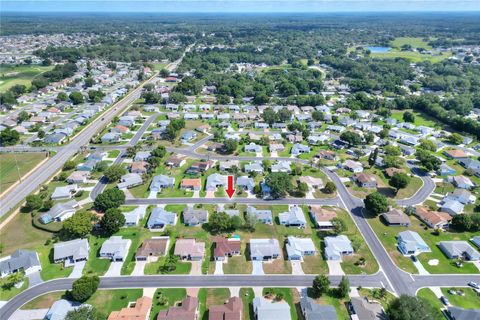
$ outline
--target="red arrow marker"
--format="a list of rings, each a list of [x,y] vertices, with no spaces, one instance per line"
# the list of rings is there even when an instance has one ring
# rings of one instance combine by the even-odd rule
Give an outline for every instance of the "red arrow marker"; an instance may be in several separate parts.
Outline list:
[[[230,199],[232,198],[235,192],[235,190],[233,186],[233,177],[234,176],[230,175],[228,177],[228,187],[226,191],[227,194]]]

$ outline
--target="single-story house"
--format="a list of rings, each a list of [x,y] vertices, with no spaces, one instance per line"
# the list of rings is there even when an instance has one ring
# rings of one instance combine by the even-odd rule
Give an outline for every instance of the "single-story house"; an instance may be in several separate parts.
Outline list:
[[[206,191],[216,191],[217,188],[221,187],[226,188],[228,183],[228,178],[226,175],[222,175],[217,173],[214,173],[209,176],[208,177],[206,183]]]
[[[55,189],[51,196],[51,199],[54,200],[69,199],[77,192],[78,188],[76,184],[72,184],[72,185],[57,187]]]
[[[448,306],[448,313],[451,320],[479,320],[480,318],[480,309],[466,309],[454,306]]]
[[[286,250],[289,260],[302,260],[304,256],[312,256],[316,254],[316,248],[311,238],[301,238],[292,236],[288,236],[286,244]]]
[[[305,320],[335,320],[339,319],[335,307],[331,305],[323,305],[316,303],[313,299],[306,296],[302,296],[300,300],[300,306]]]
[[[289,161],[278,161],[277,163],[271,166],[271,172],[278,172],[291,173],[291,162]]]
[[[252,302],[255,319],[260,320],[291,320],[290,307],[288,303],[284,300],[280,301],[275,301],[269,300],[263,297],[255,297]]]
[[[476,199],[476,197],[469,191],[465,189],[455,189],[453,192],[448,194],[444,199],[444,201],[448,200],[452,200],[457,201],[465,205],[475,203]]]
[[[441,229],[445,229],[449,226],[451,219],[452,221],[452,217],[449,213],[443,212],[431,211],[424,207],[417,207],[415,210],[415,215],[423,222],[431,228],[435,229],[437,228]]]
[[[59,221],[57,222],[63,221],[69,218],[74,215],[79,205],[76,200],[72,200],[62,203],[58,203],[53,206],[49,211],[41,216],[40,221],[45,224],[47,224],[53,221]]]
[[[0,279],[11,274],[19,272],[22,272],[26,275],[36,272],[41,271],[41,266],[37,252],[33,251],[19,249],[14,252],[9,256],[0,259]]]
[[[254,189],[255,184],[254,179],[247,176],[241,176],[236,179],[236,185],[244,190],[251,191]]]
[[[197,178],[199,179],[184,179],[181,181],[180,188],[183,189],[197,191],[201,189],[201,179]]]
[[[209,320],[241,320],[243,313],[243,303],[241,298],[237,297],[230,297],[224,304],[220,305],[213,305],[209,306],[208,315],[209,313]]]
[[[458,188],[466,189],[470,189],[474,187],[475,187],[475,185],[471,180],[471,179],[465,176],[461,175],[460,176],[456,176],[450,177],[450,181]]]
[[[469,261],[476,261],[480,260],[480,253],[473,248],[467,241],[442,241],[437,244],[441,251],[450,259],[463,259]]]
[[[291,153],[293,156],[297,156],[301,154],[308,153],[312,150],[311,149],[309,146],[297,143],[296,143],[292,146]]]
[[[258,145],[254,143],[251,143],[247,145],[246,144],[244,148],[245,152],[260,153],[263,151],[262,146]]]
[[[354,251],[350,241],[347,236],[343,235],[339,235],[337,236],[328,236],[324,238],[325,250],[325,258],[328,260],[341,260],[343,255],[353,255]]]
[[[302,208],[301,208],[297,206],[293,206],[288,210],[290,211],[286,212],[279,213],[279,221],[281,225],[297,227],[301,228],[305,228],[306,224],[306,220]]]
[[[87,171],[74,171],[67,177],[66,181],[71,184],[75,184],[86,183],[90,176],[90,173]]]
[[[363,167],[361,163],[351,160],[346,160],[343,165],[343,168],[354,173],[358,173],[363,172]]]
[[[133,159],[133,161],[146,161],[150,158],[151,154],[151,152],[149,151],[139,151],[141,152],[137,152]]]
[[[180,305],[170,307],[166,310],[160,311],[156,319],[157,320],[197,320],[199,311],[199,303],[196,297],[188,296],[182,300]]]
[[[165,163],[167,166],[174,167],[179,167],[183,166],[186,162],[185,158],[174,155],[173,155],[167,159]]]
[[[442,202],[440,208],[441,212],[445,212],[453,216],[457,215],[462,213],[464,209],[464,205],[460,202],[456,200],[445,198]]]
[[[152,306],[152,298],[146,296],[142,296],[135,301],[135,303],[130,304],[126,307],[121,309],[118,311],[112,311],[109,316],[107,320],[129,320],[134,319],[143,320],[149,319]]]
[[[260,174],[264,172],[264,169],[262,163],[258,161],[254,162],[253,162],[246,164],[245,165],[244,169],[246,173],[254,172]]]
[[[251,260],[258,261],[266,261],[274,259],[277,259],[280,255],[281,250],[277,239],[272,238],[270,239],[250,239],[250,252]]]
[[[175,182],[175,178],[166,176],[167,175],[156,175],[158,176],[154,176],[150,185],[150,191],[160,192],[162,188],[170,188],[174,186]]]
[[[188,207],[184,209],[183,214],[183,220],[185,225],[190,226],[196,226],[207,222],[208,220],[208,211],[203,209],[196,209],[189,207]]]
[[[333,228],[334,227],[332,221],[333,218],[337,217],[337,213],[335,211],[326,209],[321,207],[322,206],[310,206],[309,211],[309,213],[311,217],[314,222],[316,228],[323,230],[328,230]]]
[[[255,218],[255,221],[271,225],[273,224],[273,220],[272,211],[266,209],[262,210],[256,209],[256,208],[252,206],[248,206],[247,209],[247,214],[250,216]]]
[[[194,239],[177,239],[175,244],[174,255],[175,255],[181,258],[179,259],[186,260],[199,261],[203,259],[205,252],[205,242],[198,242]]]
[[[101,258],[108,258],[114,261],[124,261],[128,253],[129,249],[131,245],[131,239],[124,239],[120,236],[112,236],[102,244],[99,254]]]
[[[71,264],[82,261],[88,260],[89,252],[90,247],[87,239],[77,239],[68,241],[65,242],[55,243],[53,247],[54,252],[53,259],[54,262],[57,263],[64,261]]]
[[[173,212],[169,212],[160,207],[155,207],[152,211],[149,218],[147,223],[147,227],[150,229],[162,229],[166,226],[173,226],[176,224],[177,220],[177,214]]]
[[[130,172],[133,173],[142,175],[143,174],[147,173],[149,166],[150,166],[148,162],[144,161],[134,161],[136,162],[132,162],[130,166]]]
[[[107,143],[118,142],[120,139],[121,138],[121,134],[114,132],[109,132],[105,134],[101,137],[101,142],[103,143]]]
[[[147,261],[149,256],[156,257],[165,256],[169,249],[169,245],[170,241],[168,236],[162,236],[158,237],[153,237],[150,239],[146,239],[138,249],[135,255],[135,259],[138,261]]]
[[[139,174],[133,173],[128,173],[124,175],[122,175],[120,180],[121,182],[117,184],[118,189],[126,189],[134,187],[143,184],[143,180],[141,176]]]
[[[133,211],[123,212],[123,213],[125,217],[125,226],[128,227],[132,226],[136,226],[139,222],[144,216],[146,212],[146,208],[144,207],[138,207],[132,210]]]
[[[407,231],[400,232],[397,237],[397,246],[400,251],[403,255],[415,255],[424,252],[431,252],[430,248],[420,236],[417,232],[406,230]]]
[[[381,214],[381,216],[387,225],[392,226],[403,226],[407,227],[410,225],[410,221],[409,217],[405,213],[398,209],[391,209],[391,210],[385,213]]]
[[[241,241],[239,237],[233,237],[229,238],[221,237],[214,240],[214,259],[217,261],[222,261],[226,259],[226,257],[230,257],[236,255],[240,255],[241,251]]]
[[[361,172],[362,173],[355,173],[353,176],[354,181],[361,187],[366,188],[376,188],[377,186],[377,181],[375,177],[375,176]]]

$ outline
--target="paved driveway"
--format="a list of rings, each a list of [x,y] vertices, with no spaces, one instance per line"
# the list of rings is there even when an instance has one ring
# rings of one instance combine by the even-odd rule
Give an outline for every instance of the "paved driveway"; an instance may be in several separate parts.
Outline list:
[[[415,262],[412,261],[414,265],[417,269],[420,275],[426,275],[430,274],[424,267],[421,262],[417,259],[417,261]]]
[[[121,270],[123,263],[124,262],[114,261],[110,264],[109,268],[105,274],[105,276],[112,276],[110,277],[116,276],[120,276],[121,274]]]
[[[18,310],[8,319],[11,320],[31,320],[44,319],[45,316],[49,309],[33,309],[29,310]]]
[[[292,269],[292,274],[295,275],[303,275],[304,273],[304,272],[302,268],[301,261],[291,261]]]
[[[252,274],[255,275],[264,275],[263,264],[263,262],[261,261],[252,261],[252,267],[253,265]]]
[[[345,274],[341,266],[341,260],[327,260],[327,263],[329,271],[329,275],[345,275]]]
[[[29,280],[29,287],[31,287],[38,284],[42,283],[44,281],[41,278],[40,272],[39,271],[37,272],[32,273],[27,276]]]
[[[214,275],[222,275],[224,274],[223,269],[223,261],[216,261],[215,264],[215,268]]]
[[[190,273],[192,275],[200,275],[202,274],[202,270],[201,265],[202,267],[202,261],[192,261],[191,264],[192,265]]]
[[[145,265],[149,262],[147,261],[137,261],[136,260],[134,269],[131,275],[137,276],[140,275],[144,275],[144,271]]]
[[[75,262],[73,270],[70,275],[69,278],[79,278],[82,276],[82,272],[85,266],[86,262],[87,261],[81,261],[76,263]]]

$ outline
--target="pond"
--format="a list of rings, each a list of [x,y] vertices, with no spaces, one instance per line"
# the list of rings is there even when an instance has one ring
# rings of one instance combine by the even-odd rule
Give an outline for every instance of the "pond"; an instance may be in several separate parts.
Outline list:
[[[370,51],[372,53],[386,53],[390,51],[392,49],[389,47],[374,46],[370,46],[365,48]]]

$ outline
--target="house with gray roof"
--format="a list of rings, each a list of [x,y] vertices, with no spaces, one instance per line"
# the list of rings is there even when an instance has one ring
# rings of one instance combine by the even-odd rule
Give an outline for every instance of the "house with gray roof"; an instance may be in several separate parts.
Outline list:
[[[129,249],[131,245],[131,239],[124,239],[120,236],[112,236],[102,244],[99,254],[103,258],[108,258],[114,261],[119,261],[123,262],[128,254]]]
[[[250,143],[244,147],[245,152],[260,153],[263,151],[262,146],[256,144],[252,142]]]
[[[480,320],[480,309],[466,309],[454,306],[448,306],[448,313],[451,320]]]
[[[143,219],[144,216],[147,208],[141,206],[131,210],[133,211],[123,212],[123,213],[125,217],[125,226],[127,227],[134,226],[138,225],[139,221]]]
[[[54,252],[53,259],[55,263],[63,262],[63,261],[67,264],[73,264],[77,262],[82,261],[88,260],[89,251],[90,247],[87,239],[76,239],[68,241],[59,243],[55,243],[53,248]]]
[[[350,301],[351,313],[357,317],[351,319],[368,320],[385,320],[386,316],[380,303],[372,301],[370,301],[366,298],[358,297],[352,297]]]
[[[288,209],[290,210],[286,212],[279,213],[279,221],[281,225],[288,226],[303,228],[305,228],[306,224],[306,219],[304,214],[302,208],[301,208],[297,206],[292,206]]]
[[[181,135],[181,139],[183,142],[187,142],[192,140],[196,138],[197,137],[197,133],[191,130],[185,132]]]
[[[244,190],[248,191],[252,191],[254,189],[255,183],[253,179],[247,176],[241,176],[236,178],[236,185]]]
[[[291,173],[291,162],[289,161],[278,161],[277,163],[271,166],[271,172],[280,172]]]
[[[152,211],[148,220],[147,224],[147,228],[152,229],[162,229],[166,226],[171,225],[169,226],[173,226],[176,224],[177,220],[177,215],[176,213],[167,211],[160,207],[155,207]]]
[[[444,199],[445,200],[452,200],[457,201],[465,205],[475,203],[476,199],[476,196],[472,195],[472,194],[469,190],[456,188],[453,192],[448,194]]]
[[[133,161],[146,161],[150,158],[151,154],[151,152],[149,151],[138,151],[134,157]]]
[[[471,242],[475,244],[479,249],[480,247],[480,236],[475,236],[471,239],[470,240]]]
[[[261,162],[255,161],[257,162],[252,162],[248,164],[247,165],[246,163],[244,168],[246,173],[254,172],[259,173],[263,173],[264,171],[264,170],[263,166]]]
[[[424,252],[431,252],[431,249],[429,247],[416,231],[405,230],[407,231],[400,232],[397,237],[397,246],[401,253],[405,255],[415,255]]]
[[[74,215],[79,205],[76,200],[72,200],[62,203],[58,203],[53,206],[49,211],[41,216],[40,221],[45,224],[47,224],[53,221],[59,221],[57,222],[63,221],[69,218]]]
[[[56,187],[54,191],[51,196],[52,201],[53,200],[70,199],[73,195],[78,189],[77,185],[75,184],[71,184],[71,185]]]
[[[68,135],[66,135],[62,133],[53,133],[45,136],[43,140],[45,144],[59,144],[65,140],[67,136]]]
[[[175,178],[166,176],[167,175],[156,175],[158,176],[154,176],[150,185],[150,191],[160,192],[162,188],[169,188],[174,186],[175,182]]]
[[[23,272],[27,275],[32,274],[30,273],[41,271],[41,266],[37,252],[33,251],[25,250],[22,249],[14,251],[11,255],[6,257],[0,258],[0,279],[11,274],[19,272]]]
[[[114,132],[109,132],[105,134],[101,137],[101,142],[104,143],[108,143],[117,142],[120,140],[121,136],[121,134]]]
[[[82,304],[78,302],[70,301],[64,299],[60,299],[60,300],[55,301],[47,312],[44,318],[44,320],[64,320],[68,312],[73,311],[81,307],[83,305]]]
[[[311,149],[310,148],[309,146],[297,143],[296,143],[292,146],[291,153],[293,156],[297,156],[301,154],[308,153],[309,153]]]
[[[274,224],[273,223],[273,219],[272,212],[271,210],[259,210],[252,206],[248,206],[247,209],[247,214],[255,219],[255,221],[270,225]]]
[[[444,254],[450,259],[463,259],[469,261],[476,261],[480,260],[480,253],[473,248],[467,241],[440,241],[437,245]]]
[[[312,256],[316,254],[316,248],[311,238],[302,238],[291,236],[287,236],[286,249],[289,260],[302,260],[304,256]]]
[[[270,238],[272,239],[250,239],[250,252],[251,260],[256,261],[268,261],[273,259],[277,259],[280,255],[280,247],[277,239]]]
[[[445,212],[453,216],[457,215],[462,213],[464,209],[464,205],[460,202],[456,200],[446,198],[441,204],[440,207],[440,211]]]
[[[133,173],[128,173],[124,175],[123,175],[120,180],[122,182],[118,183],[117,188],[121,190],[130,188],[143,184],[143,180],[141,176],[139,174]]]
[[[288,303],[284,300],[280,301],[276,301],[274,302],[263,297],[255,297],[252,302],[253,308],[255,315],[255,319],[260,320],[291,320],[290,307]]]
[[[228,177],[225,175],[223,175],[216,173],[209,175],[206,182],[206,191],[215,191],[220,187],[226,188],[228,184]]]
[[[188,226],[194,226],[202,224],[207,222],[208,220],[208,211],[203,209],[196,209],[189,207],[187,207],[183,212],[183,216],[184,224]]]
[[[303,296],[300,300],[300,306],[305,320],[335,320],[339,319],[335,308],[331,305],[321,305],[317,303],[313,299],[306,296]]]
[[[324,238],[325,250],[324,254],[327,260],[341,260],[343,255],[353,255],[354,251],[350,241],[347,236],[343,235],[339,235],[337,236],[328,236]]]

